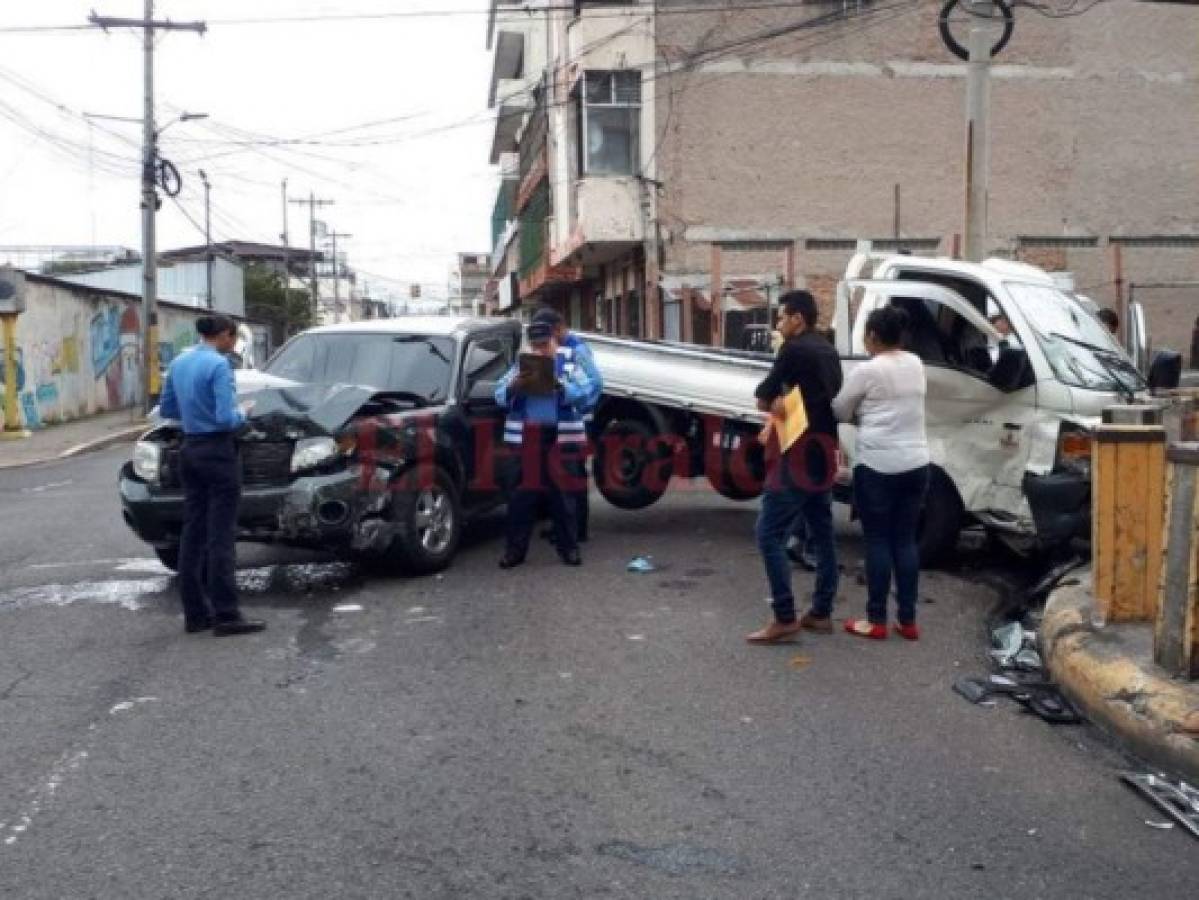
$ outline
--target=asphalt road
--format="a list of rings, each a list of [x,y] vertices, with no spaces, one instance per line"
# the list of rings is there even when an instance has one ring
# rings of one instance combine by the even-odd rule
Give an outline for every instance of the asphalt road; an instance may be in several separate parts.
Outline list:
[[[704,492],[679,493],[646,512],[621,513],[598,501],[584,569],[566,570],[543,545],[520,571],[497,570],[499,521],[482,522],[444,578],[374,579],[310,554],[247,547],[241,575],[247,611],[270,620],[266,634],[230,639],[183,635],[171,580],[120,522],[114,476],[127,447],[0,475],[0,894],[7,898],[295,897],[534,898],[1012,897],[1191,897],[1199,880],[1199,841],[1144,824],[1160,817],[1114,777],[1124,761],[1088,727],[1051,727],[1008,706],[972,707],[949,690],[954,677],[985,670],[985,619],[998,597],[986,570],[930,574],[923,583],[922,642],[861,643],[841,634],[777,648],[749,648],[742,635],[766,620],[764,577],[750,540],[753,510]],[[840,616],[862,612],[862,588],[846,578]],[[643,577],[624,572],[634,554],[652,554],[660,571]],[[852,526],[842,543],[851,568],[859,553]]]

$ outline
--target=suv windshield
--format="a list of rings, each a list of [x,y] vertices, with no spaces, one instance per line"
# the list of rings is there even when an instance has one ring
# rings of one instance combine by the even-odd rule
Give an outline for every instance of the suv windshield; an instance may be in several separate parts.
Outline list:
[[[1005,286],[1010,297],[1030,325],[1058,380],[1068,385],[1094,390],[1122,393],[1146,389],[1146,382],[1105,327],[1073,298],[1055,287],[1019,282],[1007,282]]]
[[[443,401],[448,394],[454,345],[451,338],[406,334],[310,333],[293,338],[264,368],[268,374],[306,384],[343,384],[362,385],[384,391],[402,391],[418,395],[431,402]]]

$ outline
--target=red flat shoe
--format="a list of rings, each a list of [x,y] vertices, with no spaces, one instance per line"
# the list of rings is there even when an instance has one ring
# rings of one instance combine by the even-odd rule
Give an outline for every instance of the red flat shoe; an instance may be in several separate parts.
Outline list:
[[[866,620],[849,619],[844,622],[845,631],[852,635],[873,640],[884,640],[888,637],[886,625],[874,624]]]
[[[918,626],[914,623],[906,625],[902,624],[896,624],[894,628],[895,632],[907,640],[912,641],[918,641],[920,636]]]

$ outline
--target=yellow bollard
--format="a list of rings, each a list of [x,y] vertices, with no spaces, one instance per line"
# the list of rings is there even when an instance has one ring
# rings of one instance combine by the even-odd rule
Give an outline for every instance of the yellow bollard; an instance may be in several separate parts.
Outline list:
[[[2,334],[4,357],[4,427],[0,433],[0,439],[14,440],[29,437],[30,432],[22,428],[21,415],[18,399],[16,352],[16,313],[5,313],[0,315],[0,327]]]
[[[1092,480],[1093,491],[1092,510],[1094,583],[1099,615],[1107,622],[1155,622],[1163,557],[1163,528],[1165,519],[1166,433],[1162,425],[1122,425],[1104,424],[1095,433]]]

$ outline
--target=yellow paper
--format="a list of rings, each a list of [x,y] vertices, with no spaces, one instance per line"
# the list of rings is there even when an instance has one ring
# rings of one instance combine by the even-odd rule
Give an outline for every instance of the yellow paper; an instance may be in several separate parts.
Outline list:
[[[808,418],[800,390],[796,386],[784,397],[785,415],[781,421],[775,424],[778,428],[781,448],[782,452],[787,452],[806,431],[808,427]]]

